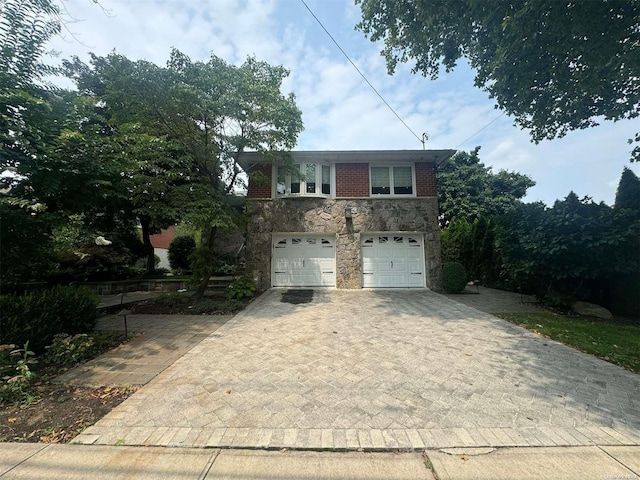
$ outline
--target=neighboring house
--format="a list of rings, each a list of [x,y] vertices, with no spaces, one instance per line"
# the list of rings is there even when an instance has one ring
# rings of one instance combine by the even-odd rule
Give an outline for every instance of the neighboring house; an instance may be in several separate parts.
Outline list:
[[[247,267],[261,289],[273,287],[311,287],[322,286],[348,289],[404,287],[441,289],[441,263],[436,182],[436,168],[454,154],[455,150],[418,150],[414,151],[291,151],[295,169],[300,169],[302,176],[291,174],[280,162],[267,160],[258,153],[243,153],[238,162],[253,180],[258,171],[263,182],[250,181],[247,196],[247,210],[249,217],[246,244]]]
[[[159,268],[164,268],[170,270],[170,264],[168,258],[168,250],[169,246],[174,239],[176,235],[174,226],[170,226],[166,229],[162,229],[160,233],[150,235],[150,239],[151,243],[154,248],[154,254],[160,258],[160,263],[156,266]]]

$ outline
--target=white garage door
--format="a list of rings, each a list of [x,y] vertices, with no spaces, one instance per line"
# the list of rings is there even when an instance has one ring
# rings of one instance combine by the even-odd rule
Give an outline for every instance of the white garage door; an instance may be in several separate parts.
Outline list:
[[[425,286],[423,252],[422,239],[420,235],[402,234],[386,234],[363,235],[361,242],[362,250],[363,287],[383,288],[394,287],[414,287],[419,288]]]
[[[272,272],[272,283],[274,287],[287,286],[335,286],[335,236],[306,236],[291,234],[274,236],[273,241]]]

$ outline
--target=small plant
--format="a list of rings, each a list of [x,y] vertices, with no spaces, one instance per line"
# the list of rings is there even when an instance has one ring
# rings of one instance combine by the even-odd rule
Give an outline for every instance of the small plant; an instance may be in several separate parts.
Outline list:
[[[205,300],[195,304],[191,307],[190,312],[194,314],[199,314],[212,313],[218,310],[219,303],[212,300]]]
[[[443,269],[443,287],[446,293],[460,293],[465,289],[467,282],[467,275],[463,265],[457,262],[449,262],[444,264]]]
[[[94,339],[86,334],[77,334],[73,336],[66,334],[59,334],[54,336],[52,345],[47,347],[47,359],[51,364],[60,365],[75,364],[80,362],[85,359],[94,343]]]
[[[237,269],[235,265],[228,263],[221,259],[215,259],[213,266],[213,271],[215,275],[232,275],[236,273]]]
[[[3,371],[9,374],[2,376],[2,384],[0,388],[0,403],[11,402],[30,403],[36,398],[29,392],[29,388],[35,376],[28,366],[37,363],[34,352],[29,350],[28,341],[23,348],[16,349],[14,345],[3,345],[3,351],[9,351],[9,356],[3,355],[4,360],[9,360],[10,365],[3,365]]]
[[[244,309],[244,303],[240,300],[232,299],[219,302],[211,300],[204,300],[192,306],[189,312],[196,314],[217,314],[232,313]]]
[[[227,287],[226,292],[226,298],[230,300],[234,299],[241,300],[245,298],[251,298],[254,296],[256,289],[254,282],[249,277],[243,276],[238,278]]]
[[[242,310],[245,306],[244,302],[240,300],[235,299],[231,299],[219,303],[218,307],[222,313],[231,313],[236,312]]]
[[[185,302],[185,297],[176,293],[171,294],[164,294],[157,297],[154,301],[157,304],[162,305],[168,307],[175,307],[180,305]]]

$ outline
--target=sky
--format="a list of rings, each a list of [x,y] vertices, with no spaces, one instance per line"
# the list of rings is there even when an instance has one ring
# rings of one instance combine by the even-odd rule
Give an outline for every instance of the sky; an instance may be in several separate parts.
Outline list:
[[[640,128],[640,120],[605,122],[598,127],[569,133],[565,138],[533,144],[528,133],[513,125],[513,119],[501,113],[485,92],[473,86],[474,72],[463,62],[451,73],[442,73],[436,81],[411,73],[411,65],[399,64],[393,77],[387,74],[385,61],[380,55],[382,43],[373,43],[354,27],[361,19],[359,7],[351,0],[306,0],[307,4],[351,59],[414,133],[410,132],[369,86],[322,29],[300,0],[100,0],[97,5],[91,0],[57,0],[67,9],[69,21],[62,35],[52,40],[48,47],[59,56],[47,59],[50,64],[75,55],[88,62],[88,52],[103,56],[114,50],[132,60],[144,59],[164,66],[173,47],[188,55],[193,61],[205,61],[213,54],[238,66],[250,55],[274,65],[282,65],[291,71],[282,88],[284,93],[294,92],[306,129],[300,134],[296,150],[368,150],[423,149],[419,139],[425,131],[428,135],[427,149],[471,150],[481,145],[480,160],[496,172],[503,169],[529,175],[535,182],[524,201],[542,201],[549,205],[573,191],[580,197],[589,196],[595,201],[613,204],[616,188],[625,165],[640,176],[640,165],[629,163],[631,146],[627,142]]]

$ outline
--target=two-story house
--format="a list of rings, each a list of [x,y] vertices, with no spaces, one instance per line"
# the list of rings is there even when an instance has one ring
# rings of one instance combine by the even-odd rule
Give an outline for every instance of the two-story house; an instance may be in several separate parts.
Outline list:
[[[402,288],[441,289],[441,268],[436,177],[436,168],[454,154],[454,150],[410,150],[402,151],[293,151],[293,170],[277,160],[267,159],[258,153],[243,153],[238,160],[245,172],[260,172],[263,182],[249,182],[247,197],[249,220],[246,244],[247,267],[261,290],[273,287]]]

